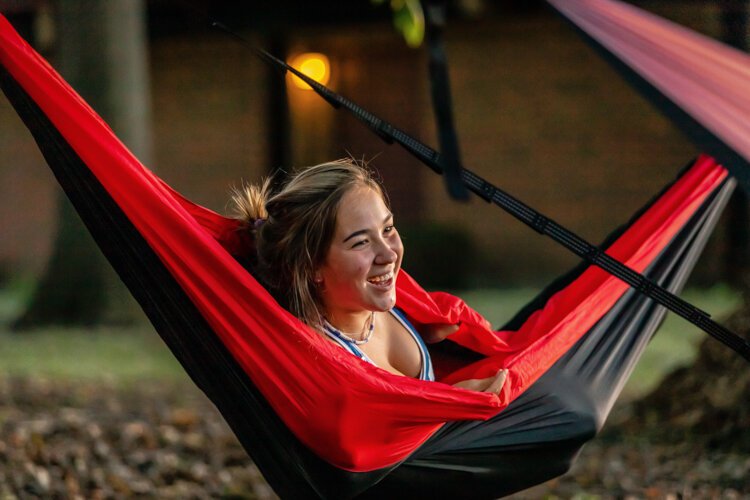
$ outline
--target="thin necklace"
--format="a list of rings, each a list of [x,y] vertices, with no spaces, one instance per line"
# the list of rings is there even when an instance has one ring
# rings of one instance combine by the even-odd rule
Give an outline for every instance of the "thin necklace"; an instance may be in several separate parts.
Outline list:
[[[333,326],[328,320],[324,318],[324,326],[334,335],[344,341],[357,345],[363,345],[369,342],[374,332],[374,310],[370,316],[368,322],[366,322],[360,335],[364,337],[359,340],[353,337],[353,334],[344,333]]]

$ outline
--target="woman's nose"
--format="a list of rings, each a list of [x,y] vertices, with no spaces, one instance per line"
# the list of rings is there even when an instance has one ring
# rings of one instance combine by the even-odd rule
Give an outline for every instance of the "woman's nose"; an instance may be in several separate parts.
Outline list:
[[[394,248],[387,242],[381,240],[379,245],[378,252],[376,256],[376,263],[381,264],[389,264],[396,261],[398,258],[398,254],[395,248]]]

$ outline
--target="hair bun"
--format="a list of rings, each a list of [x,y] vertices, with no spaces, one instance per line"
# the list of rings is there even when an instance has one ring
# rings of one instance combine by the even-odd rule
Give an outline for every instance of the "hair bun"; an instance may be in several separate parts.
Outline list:
[[[266,178],[260,185],[246,185],[241,188],[234,188],[232,194],[233,216],[242,221],[252,229],[258,229],[268,218],[268,213],[266,209],[266,203],[268,199],[270,191],[270,179]]]

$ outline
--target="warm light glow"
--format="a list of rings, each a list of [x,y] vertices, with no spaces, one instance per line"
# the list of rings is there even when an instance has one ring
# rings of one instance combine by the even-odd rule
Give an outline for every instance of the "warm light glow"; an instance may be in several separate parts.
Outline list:
[[[328,58],[324,54],[318,53],[304,53],[296,56],[291,60],[291,66],[318,82],[324,85],[328,83],[330,76],[330,66]],[[301,89],[310,90],[310,86],[298,77],[292,75],[292,80],[295,86]]]

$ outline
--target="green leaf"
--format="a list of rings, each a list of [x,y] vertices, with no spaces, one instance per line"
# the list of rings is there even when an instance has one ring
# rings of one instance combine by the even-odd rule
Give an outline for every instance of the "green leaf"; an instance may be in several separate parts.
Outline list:
[[[425,23],[423,10],[419,0],[390,0],[390,6],[393,13],[393,23],[398,32],[402,34],[408,46],[414,48],[420,46],[424,38],[425,30]],[[374,4],[383,4],[386,0],[370,0]]]
[[[414,48],[420,46],[424,38],[425,30],[425,25],[424,14],[419,0],[392,0],[391,5],[394,10],[394,25],[402,34],[408,46]]]

